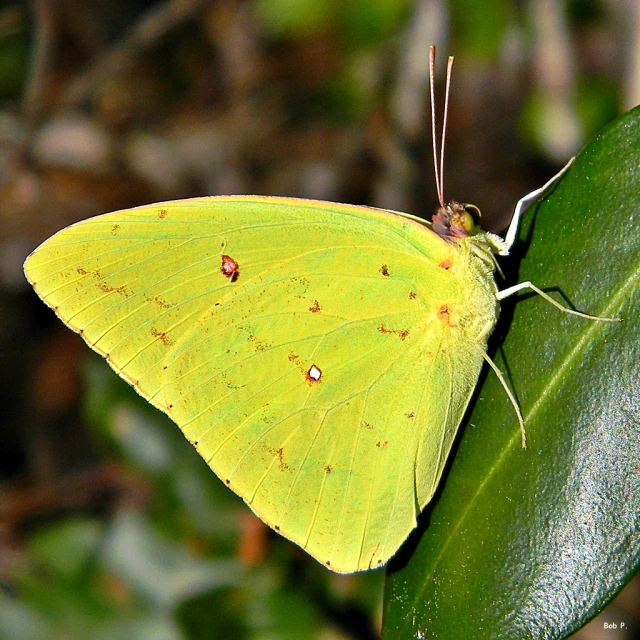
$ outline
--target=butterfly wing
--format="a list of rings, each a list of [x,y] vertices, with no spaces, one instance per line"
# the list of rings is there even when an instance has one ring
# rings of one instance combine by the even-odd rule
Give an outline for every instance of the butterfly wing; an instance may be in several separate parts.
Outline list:
[[[41,297],[150,402],[171,416],[218,476],[240,495],[264,521],[336,571],[351,572],[385,564],[414,527],[417,515],[432,495],[483,361],[458,310],[486,309],[469,292],[466,268],[458,260],[457,250],[412,217],[352,206],[280,198],[220,197],[170,202],[100,216],[67,228],[43,244],[27,260],[24,271]]]

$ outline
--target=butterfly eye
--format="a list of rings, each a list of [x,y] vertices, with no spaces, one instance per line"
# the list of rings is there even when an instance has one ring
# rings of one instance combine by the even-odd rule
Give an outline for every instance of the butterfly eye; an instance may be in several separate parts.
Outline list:
[[[462,205],[465,212],[472,216],[474,224],[478,224],[481,217],[481,211],[476,205],[466,203]]]
[[[480,209],[474,205],[470,204],[464,204],[452,203],[451,208],[450,229],[451,235],[458,236],[467,236],[473,233],[477,226],[481,215]]]
[[[466,209],[469,206],[473,207],[473,205],[464,205],[464,207],[458,206],[451,215],[450,224],[450,230],[452,235],[460,237],[470,235],[476,226],[476,222],[471,212]]]

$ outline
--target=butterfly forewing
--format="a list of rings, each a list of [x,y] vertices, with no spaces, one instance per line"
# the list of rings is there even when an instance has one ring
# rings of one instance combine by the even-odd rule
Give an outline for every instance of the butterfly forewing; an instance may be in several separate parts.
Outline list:
[[[468,293],[469,266],[456,249],[412,217],[359,207],[281,198],[223,197],[171,202],[106,215],[71,226],[45,243],[28,259],[24,270],[42,298],[148,400],[170,414],[219,477],[241,495],[262,519],[335,570],[349,572],[385,564],[415,525],[417,514],[432,495],[483,360],[474,342],[477,322],[489,320],[496,301],[487,288]]]

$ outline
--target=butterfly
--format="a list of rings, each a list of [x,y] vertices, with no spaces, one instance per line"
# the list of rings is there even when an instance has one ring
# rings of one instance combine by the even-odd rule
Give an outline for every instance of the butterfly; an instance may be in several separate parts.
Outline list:
[[[440,206],[431,223],[405,213],[349,205],[281,197],[225,196],[172,201],[115,212],[85,220],[60,231],[35,250],[25,261],[25,275],[41,298],[151,404],[171,417],[221,480],[242,497],[263,521],[334,571],[348,573],[382,566],[393,556],[416,525],[418,515],[432,497],[441,478],[447,457],[485,361],[495,370],[513,404],[526,446],[523,420],[516,399],[486,352],[488,339],[495,326],[501,300],[523,289],[533,290],[563,311],[592,318],[564,307],[528,281],[500,291],[495,281],[496,257],[510,254],[523,210],[555,185],[570,165],[548,183],[519,201],[505,239],[479,228],[477,207],[444,200],[443,165],[446,106],[439,166],[435,175]],[[435,51],[431,48],[431,92],[433,105]],[[447,73],[447,105],[453,58],[449,58]],[[434,163],[438,167],[434,117]]]

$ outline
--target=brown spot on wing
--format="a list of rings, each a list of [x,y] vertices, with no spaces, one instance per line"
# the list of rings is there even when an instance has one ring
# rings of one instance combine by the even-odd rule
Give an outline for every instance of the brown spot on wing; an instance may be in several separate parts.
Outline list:
[[[234,259],[227,255],[222,255],[222,261],[220,271],[225,277],[229,278],[231,282],[235,282],[238,280],[240,273],[239,269],[239,265]]]
[[[326,464],[328,465],[325,465],[324,470],[326,474],[330,474],[332,472],[333,468],[330,464]]]
[[[111,287],[108,283],[104,282],[98,285],[99,289],[106,293],[115,293],[122,296],[127,297],[131,294],[130,293],[127,288],[125,284],[118,287]]]
[[[411,419],[413,418],[415,414],[412,412],[405,414],[407,418]]]
[[[156,328],[152,327],[151,331],[151,335],[162,342],[165,346],[170,347],[174,345],[174,341],[170,338],[168,336],[166,332],[162,332],[157,330]]]
[[[80,275],[92,275],[95,279],[99,280],[102,279],[102,275],[99,270],[97,270],[89,271],[81,267],[77,267],[79,268],[76,268],[76,272]]]
[[[278,458],[278,463],[281,471],[287,471],[291,469],[284,460],[284,451],[282,446],[278,449],[270,449],[269,451],[274,457]]]
[[[445,258],[439,265],[442,269],[448,270],[453,266],[453,262],[451,258]]]
[[[292,352],[293,353],[290,353],[288,357],[289,361],[293,362],[297,360],[299,357],[299,355]]]
[[[309,287],[309,282],[307,278],[301,277],[294,277],[289,280],[296,288],[297,293],[294,297],[301,298],[306,293]]]
[[[167,214],[168,213],[166,209],[160,209],[157,217],[160,219],[166,218]]]
[[[155,304],[160,307],[164,309],[168,309],[174,306],[174,305],[167,302],[159,296],[155,296],[152,298],[148,297],[144,297],[147,302]]]
[[[409,293],[409,299],[412,300],[416,299],[417,295],[415,291],[414,293],[413,291]]]
[[[385,264],[383,264],[380,269],[379,271],[383,276],[388,277],[389,275],[388,266]]]
[[[227,374],[222,372],[221,377],[222,381],[225,385],[228,388],[233,390],[240,389],[246,386],[247,385],[242,384],[242,385],[234,383],[235,382],[230,381]],[[262,419],[266,421],[264,418]]]
[[[438,312],[438,315],[441,321],[446,322],[449,327],[455,327],[455,324],[451,320],[451,314],[447,304],[441,306]]]
[[[114,235],[116,235],[120,229],[120,225],[118,224],[114,224],[111,229],[111,233]]]
[[[254,345],[255,351],[262,351],[271,347],[271,344],[257,339],[255,335],[252,334],[246,339]]]
[[[383,323],[378,327],[378,331],[383,334],[396,334],[403,342],[409,334],[409,330],[407,329],[398,330],[394,329],[387,329]]]
[[[313,306],[309,307],[309,311],[313,313],[318,313],[321,309],[320,305],[318,300],[314,300]]]
[[[383,449],[387,448],[388,442],[388,440],[383,440],[385,441],[379,441],[376,443],[376,447],[379,448]]]

